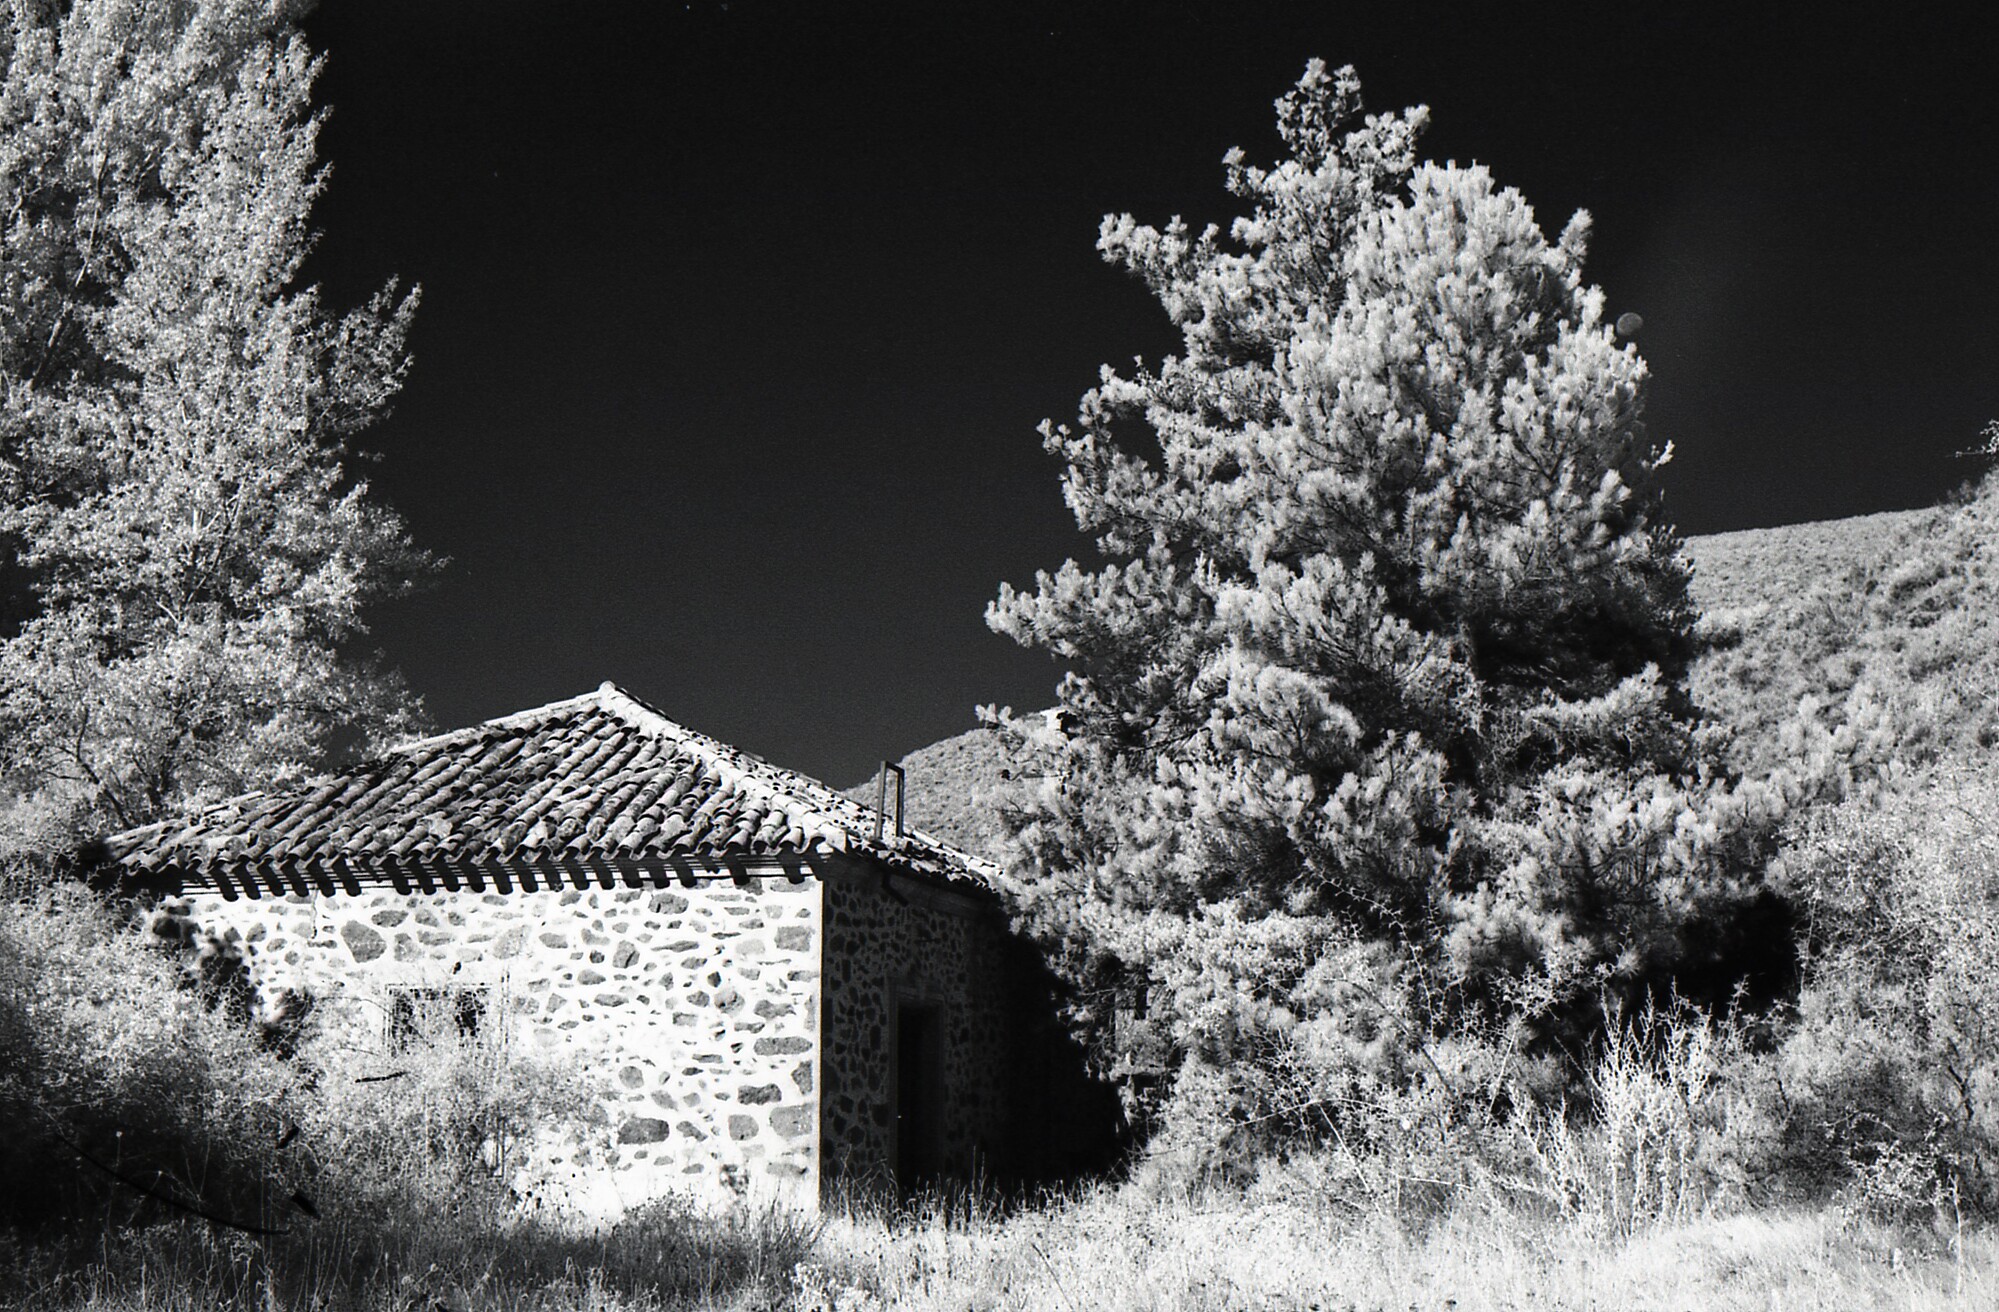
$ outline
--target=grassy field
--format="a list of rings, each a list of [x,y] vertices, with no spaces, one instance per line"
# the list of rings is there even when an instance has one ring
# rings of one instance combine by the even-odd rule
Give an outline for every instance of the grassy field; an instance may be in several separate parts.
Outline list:
[[[1999,1306],[1999,1237],[1987,1230],[1946,1234],[1887,1229],[1834,1211],[1760,1212],[1641,1230],[1631,1237],[1608,1239],[1574,1223],[1549,1227],[1489,1213],[1463,1214],[1416,1233],[1385,1222],[1358,1222],[1301,1201],[1250,1195],[1199,1202],[1102,1188],[1008,1220],[946,1226],[933,1219],[838,1218],[828,1223],[800,1285],[798,1307],[843,1312],[873,1309],[1022,1309],[1337,1312],[1530,1309],[1706,1309],[1962,1309]]]
[[[1999,1307],[1999,1235],[1989,1228],[1891,1228],[1832,1208],[1717,1215],[1610,1237],[1584,1222],[1549,1224],[1476,1209],[1415,1229],[1353,1215],[1286,1192],[1169,1197],[1134,1187],[1097,1186],[1006,1217],[960,1210],[852,1211],[821,1219],[756,1215],[695,1223],[676,1235],[637,1229],[563,1239],[525,1229],[416,1246],[401,1255],[375,1254],[357,1268],[330,1226],[313,1253],[272,1254],[255,1242],[166,1226],[109,1240],[100,1260],[64,1269],[23,1270],[23,1254],[0,1241],[0,1305],[32,1312],[205,1312],[209,1309],[367,1309],[371,1312],[659,1312],[677,1308],[764,1312],[1168,1312],[1464,1312],[1556,1310],[1849,1312],[1854,1309],[1966,1309]]]

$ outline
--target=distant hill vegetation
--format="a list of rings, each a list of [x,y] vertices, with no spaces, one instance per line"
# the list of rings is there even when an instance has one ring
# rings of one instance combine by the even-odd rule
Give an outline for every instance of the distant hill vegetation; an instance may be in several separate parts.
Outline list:
[[[975,729],[913,751],[899,761],[905,772],[905,823],[975,854],[990,854],[1001,830],[994,796],[1005,762],[996,733],[983,729]],[[872,807],[880,794],[876,778],[844,790],[847,795]]]
[[[1990,478],[1967,495],[1930,509],[1691,539],[1706,649],[1692,680],[1696,700],[1736,733],[1736,760],[1748,770],[1770,765],[1790,749],[1784,731],[1808,695],[1825,707],[1821,721],[1845,737],[1861,759],[1918,769],[1944,758],[1967,758],[1999,740],[1999,485]]]
[[[1685,544],[1695,566],[1692,592],[1701,614],[1699,628],[1706,650],[1693,669],[1691,685],[1696,702],[1738,733],[1737,762],[1749,768],[1769,764],[1781,750],[1780,725],[1793,717],[1807,692],[1824,698],[1845,692],[1846,686],[1826,668],[1827,658],[1853,641],[1864,599],[1914,539],[1932,538],[1951,511],[1946,506],[1692,537]]]
[[[1999,739],[1999,628],[1992,620],[1999,611],[1999,494],[1989,486],[1979,495],[1937,507],[1694,537],[1685,542],[1695,567],[1693,587],[1707,649],[1694,670],[1691,687],[1698,702],[1735,731],[1737,763],[1754,770],[1775,762],[1784,753],[1783,729],[1807,694],[1832,708],[1832,722],[1846,724],[1854,712],[1843,704],[1863,677],[1881,692],[1877,732],[1893,738],[1892,751],[1911,763],[1956,748],[1983,747]],[[1005,764],[996,735],[979,728],[911,752],[899,762],[906,772],[907,823],[970,851],[990,854],[1001,830],[995,800]],[[871,806],[877,798],[872,778],[845,791]]]

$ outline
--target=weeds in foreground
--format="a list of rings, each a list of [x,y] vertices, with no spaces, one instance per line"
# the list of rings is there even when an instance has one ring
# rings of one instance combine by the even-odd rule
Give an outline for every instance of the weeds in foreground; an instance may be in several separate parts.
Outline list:
[[[1740,1049],[1740,1033],[1731,1021],[1715,1021],[1689,1007],[1671,1011],[1645,1009],[1627,1022],[1609,1027],[1588,1082],[1592,1105],[1585,1119],[1558,1109],[1532,1114],[1502,1137],[1515,1148],[1519,1166],[1510,1171],[1486,1171],[1481,1181],[1500,1190],[1530,1196],[1580,1233],[1629,1239],[1647,1226],[1687,1224],[1707,1214],[1728,1189],[1735,1104],[1725,1083],[1730,1059]]]
[[[1622,1238],[1541,1214],[1464,1206],[1415,1228],[1327,1206],[1318,1175],[1295,1163],[1272,1167],[1251,1187],[1168,1194],[1138,1187],[1095,1187],[1000,1219],[864,1214],[832,1218],[812,1260],[798,1268],[791,1312],[885,1312],[889,1309],[1009,1312],[1137,1312],[1141,1308],[1193,1312],[1526,1309],[1766,1309],[1776,1305],[1813,1312],[1889,1306],[1924,1311],[1999,1305],[1999,1233],[1975,1227],[1958,1236],[1876,1221],[1835,1208],[1717,1214],[1681,1223],[1644,1222]]]
[[[424,1312],[500,1309],[541,1312],[657,1312],[684,1307],[779,1312],[885,1312],[889,1309],[1007,1312],[1198,1312],[1426,1309],[1764,1309],[1774,1305],[1814,1312],[1890,1306],[1920,1311],[1999,1305],[1999,1232],[1975,1224],[1953,1232],[1885,1223],[1836,1207],[1707,1215],[1684,1223],[1642,1222],[1621,1238],[1540,1213],[1462,1207],[1415,1228],[1329,1206],[1306,1162],[1272,1164],[1248,1189],[1169,1193],[1132,1186],[1090,1186],[1014,1212],[927,1204],[855,1210],[815,1224],[795,1216],[748,1212],[708,1219],[664,1211],[600,1234],[565,1236],[533,1226],[473,1235],[429,1232],[377,1266],[343,1269],[337,1235],[287,1249],[180,1225],[148,1227],[69,1255],[0,1238],[0,1303],[30,1312],[336,1309]]]
[[[789,1301],[794,1269],[810,1258],[820,1226],[810,1218],[782,1209],[741,1209],[715,1216],[670,1202],[643,1209],[613,1227],[580,1233],[533,1221],[484,1227],[406,1216],[393,1227],[374,1222],[361,1231],[335,1222],[262,1241],[195,1223],[167,1223],[63,1243],[27,1244],[0,1234],[0,1304],[27,1312],[62,1312],[82,1308],[167,1310],[284,1308],[400,1312],[500,1308],[644,1312],[652,1309],[729,1307],[748,1310],[782,1307]]]

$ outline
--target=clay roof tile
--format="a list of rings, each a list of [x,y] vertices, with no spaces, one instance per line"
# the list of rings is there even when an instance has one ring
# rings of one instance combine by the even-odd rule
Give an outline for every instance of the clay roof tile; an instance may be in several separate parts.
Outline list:
[[[203,877],[227,862],[250,862],[250,875],[265,882],[294,867],[446,855],[469,860],[532,861],[767,855],[775,850],[863,850],[917,872],[987,884],[990,873],[982,864],[923,835],[911,834],[898,844],[872,842],[873,813],[821,784],[675,724],[646,704],[608,684],[593,693],[401,745],[355,767],[290,787],[234,798],[180,818],[128,830],[106,840],[110,860],[132,873],[170,868]]]

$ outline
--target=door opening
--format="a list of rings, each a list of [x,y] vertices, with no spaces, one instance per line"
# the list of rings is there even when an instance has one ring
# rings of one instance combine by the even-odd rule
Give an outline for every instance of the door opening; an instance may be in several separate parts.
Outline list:
[[[896,1012],[895,1073],[895,1183],[904,1194],[911,1193],[934,1181],[942,1173],[942,1037],[938,1008],[914,1001],[899,1001]]]

